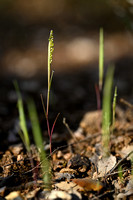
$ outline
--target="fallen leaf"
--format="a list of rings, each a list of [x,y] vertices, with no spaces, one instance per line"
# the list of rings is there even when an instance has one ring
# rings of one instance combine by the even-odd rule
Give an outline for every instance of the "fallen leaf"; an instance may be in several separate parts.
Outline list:
[[[103,185],[100,181],[94,180],[88,178],[84,178],[80,179],[81,178],[77,179],[71,179],[72,181],[81,187],[86,191],[98,191],[102,189],[103,187]]]
[[[104,174],[106,174],[115,166],[116,162],[116,157],[112,155],[108,156],[110,157],[104,157],[100,160],[98,162],[98,166],[97,164],[98,170],[98,177],[102,177],[106,175]]]
[[[10,193],[5,197],[6,200],[10,200],[17,199],[22,200],[22,196],[21,198],[20,193],[19,191],[14,191]]]
[[[128,145],[127,147],[123,147],[120,153],[121,157],[123,158],[128,154],[133,151],[133,145]],[[127,159],[127,160],[132,159],[133,154],[131,154]]]
[[[73,182],[69,182],[69,183],[66,181],[60,181],[62,182],[58,183],[55,184],[56,188],[59,188],[57,189],[62,190],[67,192],[72,190],[73,188],[73,191],[78,191],[76,190],[81,191],[82,189],[79,185],[75,185],[75,183]]]

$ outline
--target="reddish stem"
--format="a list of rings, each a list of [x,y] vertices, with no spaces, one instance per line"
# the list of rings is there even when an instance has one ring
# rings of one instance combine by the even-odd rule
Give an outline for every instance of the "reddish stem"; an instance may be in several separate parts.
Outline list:
[[[97,103],[97,109],[100,110],[101,109],[101,105],[100,92],[99,88],[96,83],[95,86],[96,95]]]

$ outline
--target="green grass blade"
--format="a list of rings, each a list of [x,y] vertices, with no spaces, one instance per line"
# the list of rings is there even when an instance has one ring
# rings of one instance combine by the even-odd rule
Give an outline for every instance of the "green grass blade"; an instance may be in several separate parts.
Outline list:
[[[21,94],[19,88],[17,81],[14,81],[14,85],[18,96],[18,107],[19,115],[20,127],[22,131],[21,136],[22,139],[23,137],[23,141],[28,152],[30,151],[30,143],[29,136],[26,123],[26,119],[25,116],[23,103]]]
[[[109,155],[109,151],[110,133],[111,117],[111,102],[112,92],[113,78],[114,70],[114,66],[110,66],[108,69],[106,76],[106,77],[103,93],[103,109],[102,126],[102,140],[103,150],[104,156],[108,156]]]
[[[39,123],[37,111],[34,103],[33,100],[30,99],[28,103],[28,110],[32,126],[32,129],[35,143],[39,151],[41,162],[42,163],[43,163],[41,167],[42,167],[42,173],[44,174],[43,178],[45,185],[50,184],[50,170],[49,170],[50,168],[48,160],[46,157],[46,152],[45,154],[43,143],[42,134]]]
[[[100,39],[99,44],[99,89],[101,90],[102,89],[103,81],[103,76],[104,62],[104,37],[103,30],[104,29],[100,28],[100,32],[99,41]]]
[[[122,166],[119,166],[118,169],[118,175],[121,182],[121,184],[123,179]]]
[[[113,109],[112,113],[113,111],[112,118],[112,134],[114,129],[115,123],[115,116],[116,106],[117,92],[117,87],[115,87],[114,95],[113,102]]]
[[[49,90],[51,89],[51,86],[53,78],[54,71],[52,70],[51,76],[50,79]]]

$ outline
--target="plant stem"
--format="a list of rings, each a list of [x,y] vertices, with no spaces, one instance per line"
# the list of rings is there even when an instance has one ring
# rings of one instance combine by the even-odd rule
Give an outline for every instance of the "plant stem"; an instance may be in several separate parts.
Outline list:
[[[99,37],[100,42],[98,43],[100,43],[99,46],[99,86],[100,92],[102,90],[103,80],[103,75],[104,61],[104,41],[103,28],[100,28],[100,37],[99,35],[100,39]]]
[[[112,92],[113,78],[114,70],[114,66],[110,66],[108,69],[106,76],[106,77],[103,93],[103,109],[102,126],[102,138],[103,152],[105,157],[107,157],[109,154],[110,150],[109,146],[110,138],[110,133],[111,117],[111,100]]]

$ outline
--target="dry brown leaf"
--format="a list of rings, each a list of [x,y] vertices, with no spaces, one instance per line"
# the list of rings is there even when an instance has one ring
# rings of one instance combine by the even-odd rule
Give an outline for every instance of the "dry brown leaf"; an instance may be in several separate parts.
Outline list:
[[[116,162],[116,157],[112,155],[108,156],[110,157],[104,157],[100,160],[98,162],[98,167],[97,165],[98,169],[98,177],[103,177],[104,176],[115,166]]]
[[[59,189],[64,191],[68,191],[72,189],[70,188],[74,188],[76,190],[80,190],[80,187],[78,186],[75,187],[75,183],[71,182],[69,183],[66,181],[61,181],[60,183],[56,183],[55,186]]]
[[[120,153],[121,157],[123,158],[128,154],[133,151],[133,145],[128,145],[127,147],[123,147]],[[131,154],[127,159],[130,160],[128,159],[132,159],[133,154]]]
[[[81,187],[86,191],[98,191],[102,189],[103,187],[103,185],[100,181],[94,180],[88,178],[84,178],[80,179],[81,178],[77,179],[72,179],[72,181]]]
[[[4,198],[8,200],[17,199],[22,200],[22,196],[21,198],[20,193],[19,191],[14,191],[10,193]]]

